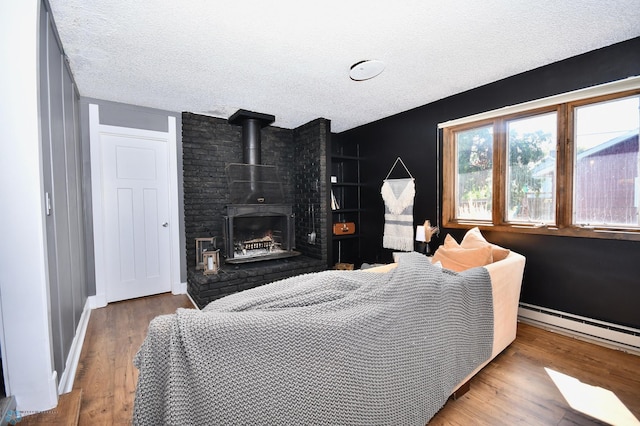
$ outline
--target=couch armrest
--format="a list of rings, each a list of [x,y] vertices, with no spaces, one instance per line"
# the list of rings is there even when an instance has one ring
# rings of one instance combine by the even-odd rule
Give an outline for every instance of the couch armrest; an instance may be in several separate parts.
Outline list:
[[[485,266],[491,278],[494,308],[494,343],[493,347],[492,358],[506,348],[516,338],[518,307],[525,263],[526,261],[525,257],[515,252],[511,252],[508,257],[500,261]]]

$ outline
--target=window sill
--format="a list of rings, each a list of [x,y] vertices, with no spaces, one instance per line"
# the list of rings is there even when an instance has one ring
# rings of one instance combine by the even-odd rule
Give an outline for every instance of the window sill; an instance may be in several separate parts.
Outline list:
[[[561,228],[554,225],[526,224],[494,224],[482,221],[477,221],[462,220],[458,221],[444,221],[443,228],[460,229],[468,229],[476,227],[483,231],[505,232],[556,236],[581,238],[604,239],[636,241],[640,241],[640,230],[630,229],[625,230],[601,228],[587,228],[578,226],[564,227]]]

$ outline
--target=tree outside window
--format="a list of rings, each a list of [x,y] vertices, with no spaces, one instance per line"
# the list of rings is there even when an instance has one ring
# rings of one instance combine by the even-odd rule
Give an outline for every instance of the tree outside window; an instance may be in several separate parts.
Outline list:
[[[506,218],[510,222],[555,223],[555,190],[557,131],[557,113],[553,113],[509,121],[507,125],[507,153],[508,163],[506,184],[507,188]]]
[[[457,132],[457,187],[456,208],[458,218],[483,220],[490,219],[492,214],[493,158],[493,126],[488,126]]]

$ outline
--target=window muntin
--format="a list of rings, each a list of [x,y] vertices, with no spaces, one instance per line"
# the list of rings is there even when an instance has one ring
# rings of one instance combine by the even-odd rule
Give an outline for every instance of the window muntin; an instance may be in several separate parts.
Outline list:
[[[516,222],[554,224],[556,212],[556,198],[557,124],[557,113],[554,112],[506,121],[506,179],[505,183],[506,207],[505,217],[507,222]]]
[[[492,214],[493,176],[493,125],[488,125],[460,131],[455,133],[455,145],[456,159],[455,176],[456,180],[455,213],[457,219],[485,220],[491,220]]]
[[[575,107],[574,112],[574,132],[575,148],[573,154],[573,224],[583,226],[636,228],[640,225],[638,213],[640,199],[640,158],[638,154],[638,130],[640,126],[640,96],[633,96],[624,98],[611,100]]]

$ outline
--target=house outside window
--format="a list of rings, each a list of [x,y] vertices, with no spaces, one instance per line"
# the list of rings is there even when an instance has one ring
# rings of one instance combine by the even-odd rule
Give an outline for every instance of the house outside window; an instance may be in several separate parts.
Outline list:
[[[574,111],[575,119],[575,147],[574,196],[573,223],[577,225],[593,226],[639,227],[638,208],[638,173],[640,166],[638,155],[638,130],[640,118],[640,96],[635,96],[576,107]]]
[[[504,114],[494,113],[488,118],[481,115],[478,120],[462,120],[461,124],[443,125],[443,226],[455,228],[477,226],[514,232],[544,233],[560,235],[640,240],[640,162],[638,136],[640,125],[640,78],[633,89],[580,98],[575,97],[566,102],[553,103],[510,111]]]
[[[517,222],[555,224],[556,155],[557,141],[557,112],[538,115],[506,121],[507,152],[505,194],[507,200],[505,216],[507,222]]]

